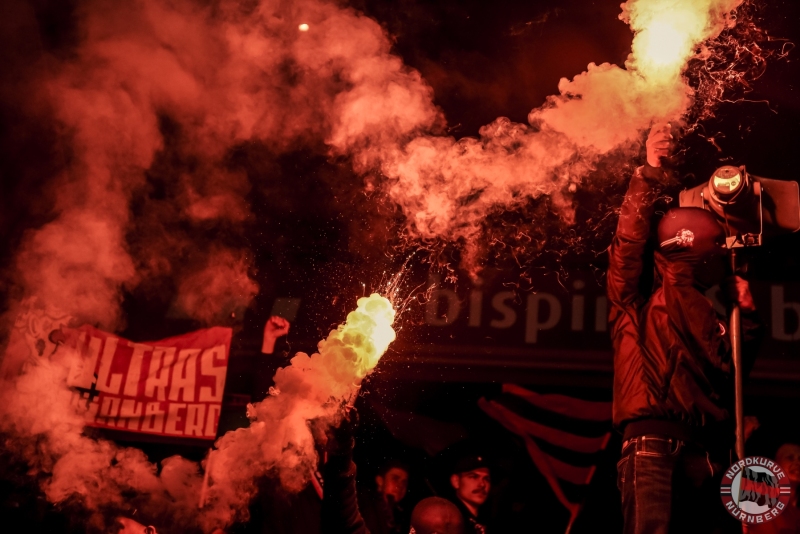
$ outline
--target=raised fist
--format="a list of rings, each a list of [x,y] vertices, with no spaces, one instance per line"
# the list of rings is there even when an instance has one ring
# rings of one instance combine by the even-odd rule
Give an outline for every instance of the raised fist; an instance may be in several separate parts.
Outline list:
[[[273,316],[265,323],[262,346],[262,353],[266,354],[270,354],[274,352],[274,346],[277,339],[288,334],[290,327],[290,321],[278,316]]]

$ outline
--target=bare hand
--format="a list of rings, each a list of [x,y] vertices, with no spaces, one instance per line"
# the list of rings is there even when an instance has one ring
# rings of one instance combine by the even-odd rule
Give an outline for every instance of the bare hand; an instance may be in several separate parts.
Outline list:
[[[290,327],[290,322],[284,318],[277,316],[273,316],[266,322],[263,336],[262,349],[262,353],[271,354],[274,350],[274,346],[277,339],[289,333]]]
[[[273,316],[265,323],[265,334],[269,333],[270,336],[276,339],[288,334],[290,329],[290,322],[284,318],[279,316]]]
[[[647,151],[647,163],[653,167],[661,167],[661,157],[670,157],[673,137],[670,132],[672,126],[668,123],[657,123],[651,129],[646,143]]]
[[[725,285],[726,294],[731,302],[736,302],[743,312],[753,312],[756,308],[752,295],[749,288],[749,283],[744,279],[737,275],[731,277],[726,280]]]

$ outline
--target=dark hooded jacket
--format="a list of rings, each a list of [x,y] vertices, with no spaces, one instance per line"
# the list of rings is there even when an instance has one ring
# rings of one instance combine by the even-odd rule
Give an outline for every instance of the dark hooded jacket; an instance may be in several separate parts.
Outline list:
[[[614,382],[613,419],[615,427],[623,432],[626,438],[651,433],[660,434],[712,446],[729,446],[733,437],[733,411],[734,403],[733,370],[727,319],[718,315],[705,295],[695,288],[692,269],[689,265],[668,261],[659,251],[655,252],[655,281],[652,293],[645,295],[639,290],[655,202],[668,179],[661,169],[645,166],[635,172],[622,206],[616,234],[610,247],[607,286],[610,307],[609,319],[614,351]],[[758,327],[754,317],[743,314],[743,355],[747,360],[745,369],[751,364]]]

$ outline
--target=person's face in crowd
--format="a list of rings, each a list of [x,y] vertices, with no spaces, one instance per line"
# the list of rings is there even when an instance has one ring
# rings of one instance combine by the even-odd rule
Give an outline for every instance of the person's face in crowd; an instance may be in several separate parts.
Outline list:
[[[397,467],[393,467],[388,470],[384,476],[380,475],[376,476],[376,481],[379,492],[388,500],[390,498],[396,503],[401,501],[406,495],[409,475],[404,469]]]
[[[800,445],[796,444],[788,443],[781,446],[776,453],[776,460],[784,470],[791,483],[797,484],[800,483]]]
[[[464,502],[471,505],[476,508],[482,505],[487,499],[491,484],[490,472],[488,468],[483,467],[451,476],[451,484],[456,491],[456,495]]]

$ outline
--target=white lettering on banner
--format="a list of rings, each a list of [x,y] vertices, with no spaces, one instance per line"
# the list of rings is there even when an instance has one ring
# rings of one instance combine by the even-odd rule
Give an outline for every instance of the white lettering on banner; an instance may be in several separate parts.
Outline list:
[[[164,410],[160,408],[161,402],[148,402],[145,407],[145,416],[140,430],[150,432],[163,433],[164,419]]]
[[[203,437],[203,428],[205,421],[205,415],[206,405],[202,404],[189,404],[187,410],[186,422],[184,432],[185,436],[194,436]]]
[[[224,362],[226,358],[224,345],[217,345],[219,346],[204,350],[201,357],[201,374],[205,376],[215,376],[215,385],[214,390],[207,386],[200,386],[198,402],[219,402],[222,400],[225,381],[227,370],[227,366],[214,366],[215,360]]]
[[[526,343],[536,343],[538,339],[538,334],[540,330],[546,330],[555,327],[561,316],[561,304],[555,296],[542,292],[528,295],[527,316],[525,338]],[[540,321],[540,304],[543,301],[549,306],[549,312],[546,321]]]
[[[201,349],[181,349],[178,355],[177,361],[173,369],[168,398],[171,402],[179,400],[179,392],[183,392],[183,401],[194,402],[194,398],[196,375],[196,361]]]
[[[179,414],[179,410],[185,409],[187,405],[184,403],[169,403],[165,429],[165,433],[169,434],[178,435],[183,434],[183,432],[177,429],[177,424],[182,421]]]
[[[204,435],[207,437],[215,437],[217,430],[217,420],[220,410],[220,405],[216,404],[209,404],[208,407],[208,414],[206,420],[205,430]]]
[[[166,399],[166,391],[169,384],[170,373],[174,359],[176,348],[172,347],[166,349],[160,348],[155,348],[151,357],[149,374],[145,384],[145,397],[157,398],[157,400],[162,401]]]
[[[164,404],[156,402],[144,404],[131,399],[125,399],[114,396],[105,396],[102,401],[102,405],[93,419],[95,423],[108,427],[126,428],[129,430],[169,434],[169,435],[203,438],[216,436],[217,419],[219,414],[219,405],[176,403],[168,402]],[[178,428],[183,422],[183,429]],[[208,417],[206,411],[209,407]]]
[[[473,290],[470,294],[469,325],[471,327],[481,327],[483,295],[482,291]]]
[[[446,326],[454,323],[457,319],[460,312],[461,304],[455,292],[447,289],[440,289],[433,291],[431,298],[426,305],[426,323],[433,326]],[[442,298],[447,299],[447,310],[444,316],[439,316],[439,303]]]
[[[95,419],[99,423],[111,426],[115,423],[112,421],[116,418],[119,412],[120,403],[121,399],[119,397],[108,396],[104,397],[98,414]]]
[[[600,296],[596,298],[595,312],[595,332],[606,332],[608,325],[608,301],[606,296]]]
[[[516,311],[505,303],[507,300],[516,298],[516,293],[509,291],[505,291],[496,294],[492,300],[492,307],[498,312],[502,314],[502,319],[495,319],[490,322],[490,326],[497,328],[509,328],[516,322],[517,316]]]
[[[454,291],[443,289],[435,291],[426,306],[425,320],[429,326],[451,326],[459,316],[462,303]],[[512,328],[518,321],[518,308],[513,304],[513,300],[519,298],[515,291],[501,291],[493,295],[491,301],[493,310],[500,313],[501,317],[489,321],[488,326],[498,329]],[[571,321],[570,326],[573,331],[586,331],[586,295],[578,294],[571,297]],[[469,309],[467,325],[471,327],[482,327],[484,293],[479,290],[472,290],[469,295]],[[544,296],[533,299],[537,302],[543,300],[556,311],[548,316],[548,320],[537,328],[541,330],[553,328],[557,326],[562,316],[562,304],[553,294],[543,294]],[[608,318],[608,302],[606,297],[602,295],[595,298],[594,332],[607,332]],[[572,285],[576,289],[584,289],[585,281],[578,280]],[[447,309],[445,315],[439,315],[442,306],[442,299],[446,299]],[[537,321],[538,310],[534,310],[534,316],[528,315],[528,320]]]
[[[574,295],[572,299],[572,305],[571,328],[572,331],[582,331],[584,327],[585,299],[584,295]],[[585,283],[580,280],[576,280],[573,284],[573,288],[577,290],[583,289],[585,287]]]
[[[773,285],[771,288],[771,300],[772,338],[783,341],[794,341],[800,339],[800,303],[794,302],[785,302],[784,289],[783,285]],[[792,332],[786,332],[786,318],[788,310],[793,313],[795,326]]]
[[[130,430],[139,430],[139,426],[141,422],[141,417],[143,414],[143,403],[130,399],[124,399],[120,409],[120,418],[127,419],[127,428]]]
[[[512,291],[484,291],[474,288],[462,302],[455,291],[447,289],[436,289],[424,308],[426,325],[440,327],[451,326],[457,323],[463,307],[468,314],[461,323],[473,328],[509,329],[519,324],[521,314],[525,313],[525,343],[538,343],[540,331],[555,329],[589,334],[607,332],[609,303],[605,295],[596,293],[602,289],[592,285],[589,290],[586,281],[575,280],[569,294],[564,295],[541,292],[527,295],[525,311],[514,299],[519,299],[521,295]],[[771,339],[787,342],[797,342],[800,338],[800,299],[794,300],[791,295],[787,300],[785,284],[765,285],[758,284],[755,296],[757,302],[767,303],[765,291],[769,288],[771,321],[766,321],[771,330]],[[718,285],[704,292],[714,309],[724,317],[725,313],[722,290]],[[484,310],[484,304],[491,304],[491,312]],[[592,331],[592,312],[594,314]],[[767,314],[762,311],[762,318]]]
[[[117,373],[111,374],[110,372],[118,342],[118,338],[107,336],[102,354],[97,383],[97,390],[109,393],[114,395],[119,394],[122,379],[122,375]]]
[[[152,350],[153,347],[146,345],[132,342],[128,342],[129,346],[133,348],[133,352],[131,358],[126,378],[124,390],[124,395],[133,397],[137,397],[143,359],[145,352]]]

